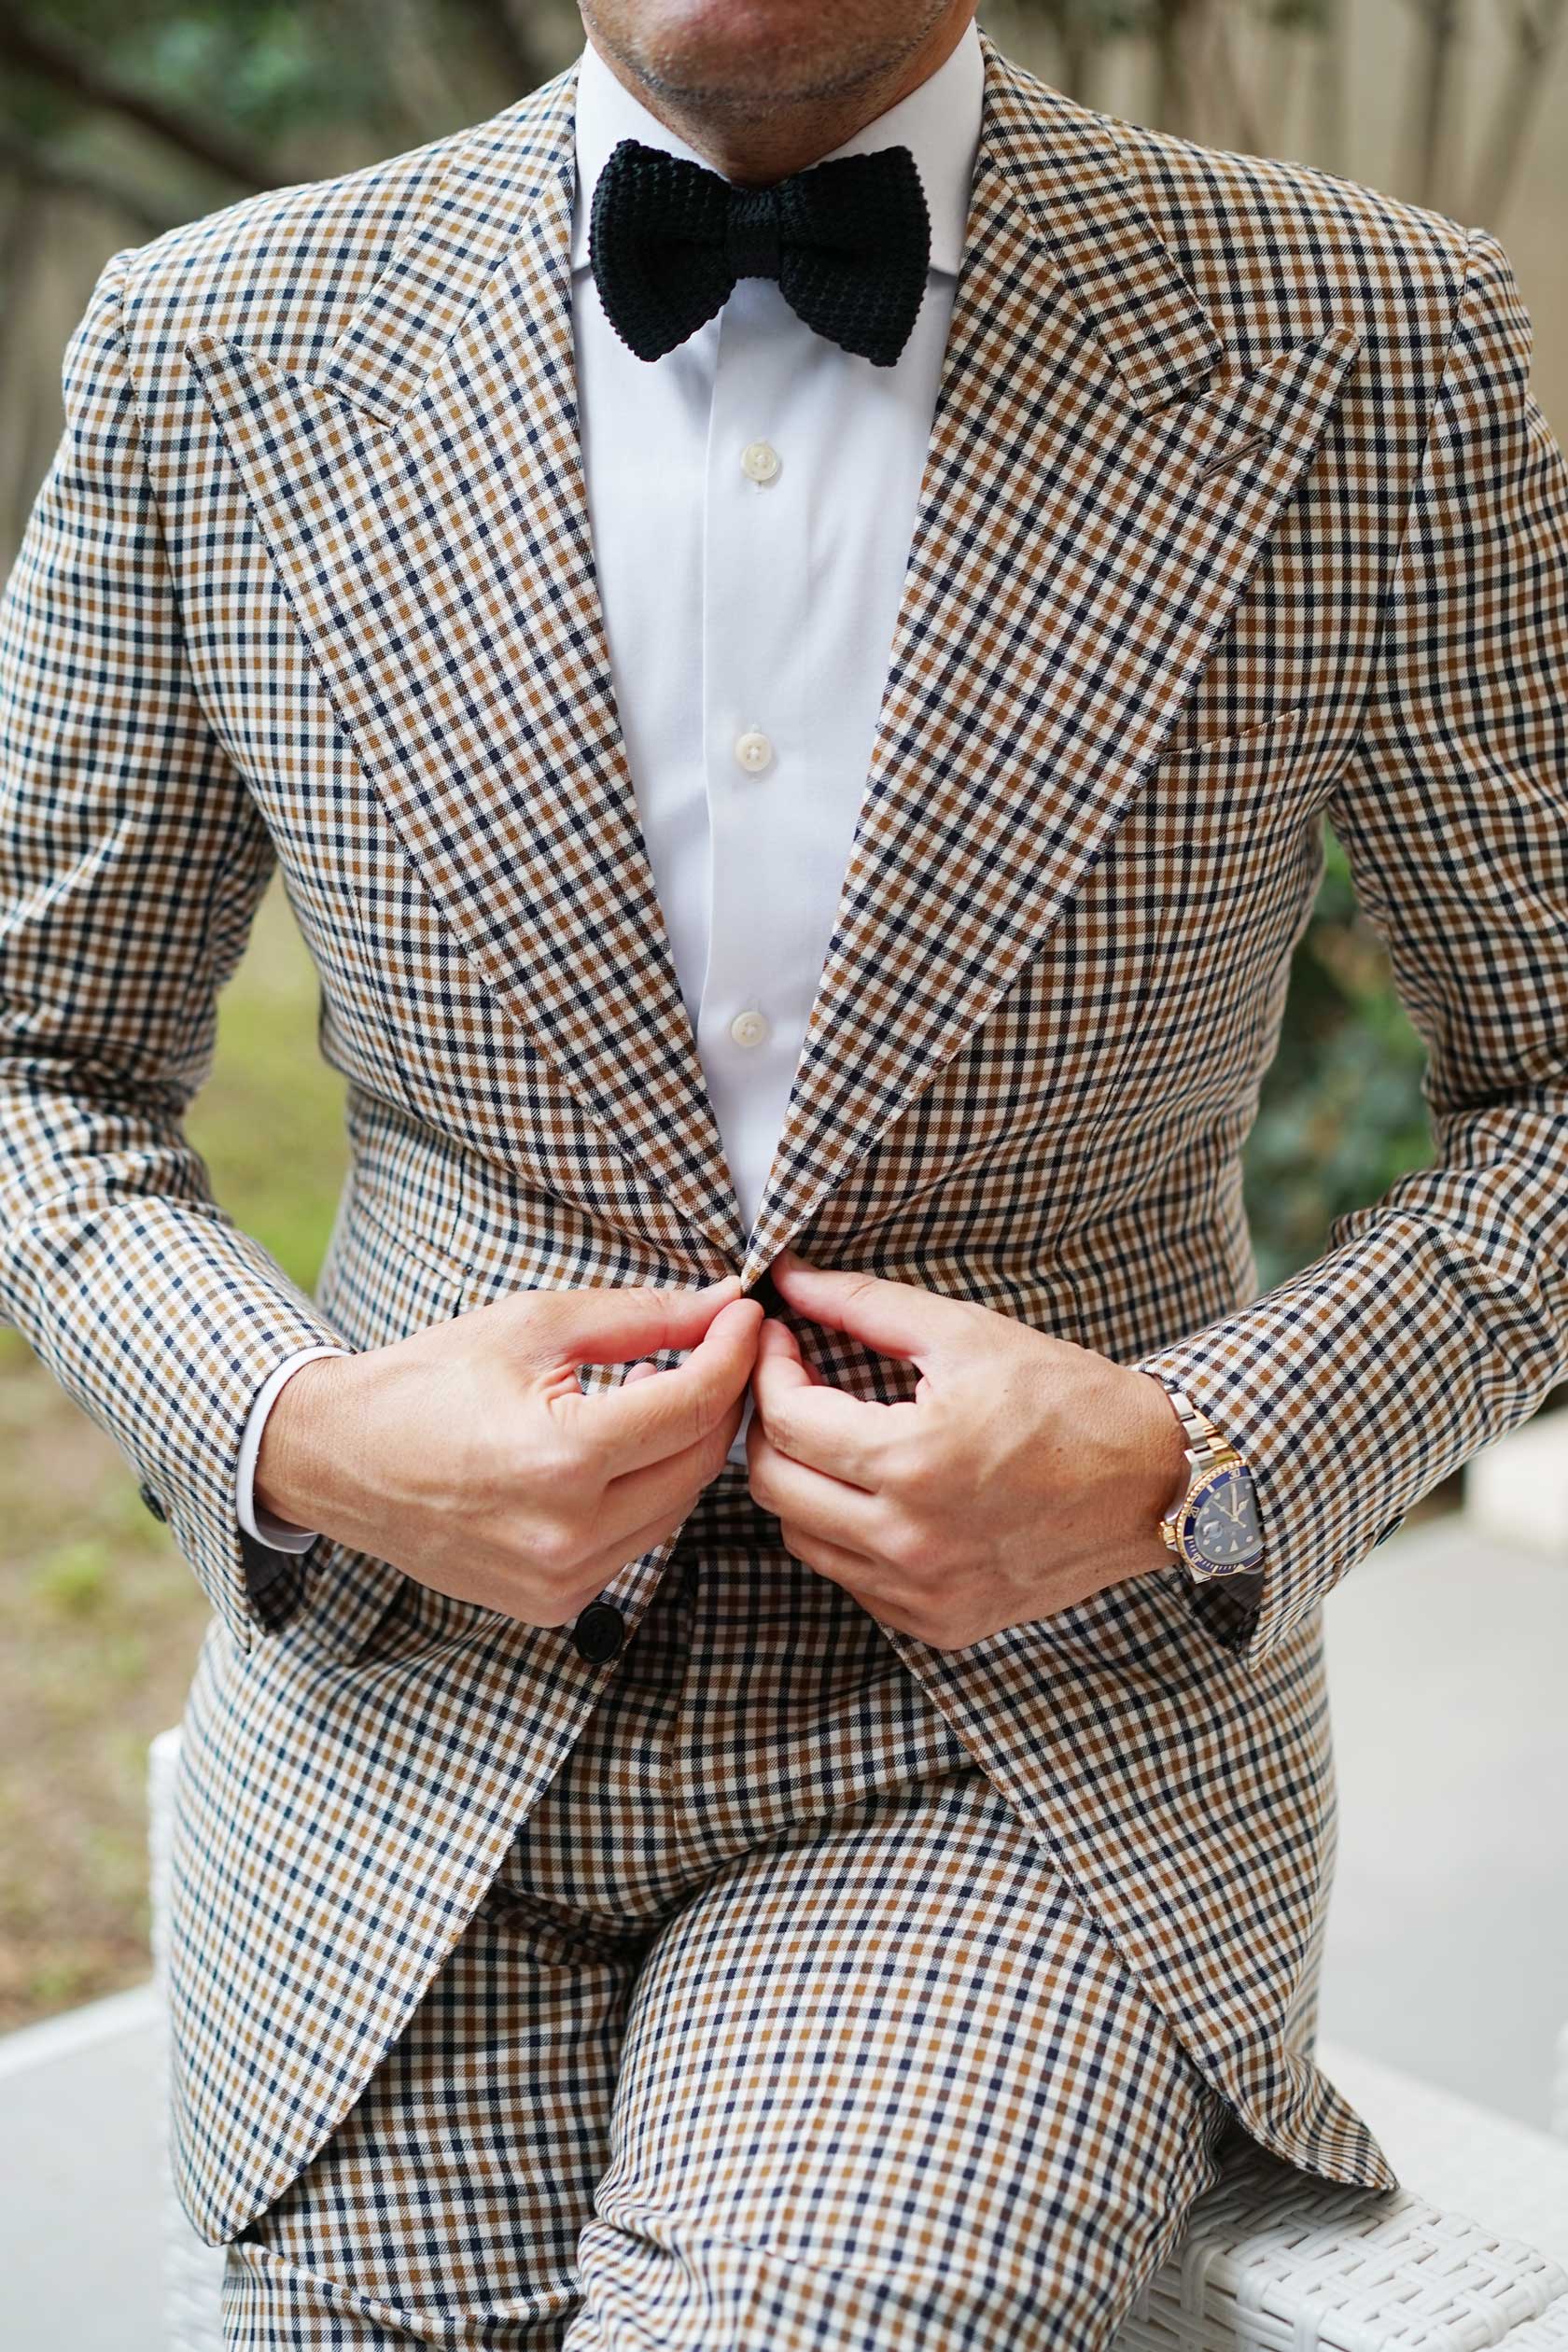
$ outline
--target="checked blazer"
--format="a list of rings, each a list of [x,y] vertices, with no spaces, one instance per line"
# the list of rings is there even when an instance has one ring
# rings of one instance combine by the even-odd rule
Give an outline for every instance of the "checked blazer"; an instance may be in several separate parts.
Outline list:
[[[241,1543],[232,1495],[242,1424],[268,1372],[302,1344],[369,1348],[521,1287],[761,1280],[779,1247],[965,1297],[1179,1381],[1254,1465],[1267,1551],[1251,1591],[1197,1590],[1171,1566],[957,1651],[887,1636],[1253,2135],[1288,2162],[1343,2181],[1393,2183],[1376,2141],[1313,2061],[1314,2000],[1336,1824],[1319,1604],[1414,1501],[1536,1407],[1568,1369],[1568,470],[1529,388],[1530,322],[1495,237],[1313,169],[1198,147],[1077,105],[983,37],[984,112],[967,241],[859,830],[763,1208],[746,1231],[704,1086],[637,823],[610,681],[577,442],[568,259],[575,65],[480,126],[343,178],[271,192],[112,257],[68,352],[65,434],[11,580],[0,631],[0,1301],[73,1395],[119,1441],[216,1609],[188,1708],[175,1868],[176,2156],[183,2195],[203,2234],[232,2236],[310,2160],[401,2030],[613,1672],[548,1630],[443,1598],[325,1537],[300,1561]],[[1427,1047],[1434,1159],[1332,1227],[1318,1260],[1259,1297],[1239,1159],[1322,868],[1328,819]],[[210,1062],[214,1009],[275,862],[321,980],[320,1047],[347,1082],[353,1166],[314,1297],[222,1212],[180,1121]],[[801,1347],[832,1381],[872,1398],[911,1394],[913,1368],[804,1323]],[[635,1625],[675,1537],[606,1588]]]

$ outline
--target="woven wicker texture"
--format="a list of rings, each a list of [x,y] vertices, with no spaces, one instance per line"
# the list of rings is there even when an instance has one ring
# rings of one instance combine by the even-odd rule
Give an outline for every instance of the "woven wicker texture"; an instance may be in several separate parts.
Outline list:
[[[1183,2246],[1151,2283],[1117,2337],[1118,2352],[1479,2352],[1489,2346],[1568,2347],[1568,2274],[1533,2248],[1438,2210],[1410,2192],[1365,2191],[1309,2179],[1248,2143],[1238,2144],[1223,2182],[1197,2203]]]
[[[1428,2080],[1418,2079],[1320,2035],[1317,2047],[1318,2061],[1358,2109],[1376,2119],[1377,2135],[1403,2185],[1417,2188],[1429,2204],[1463,2213],[1499,2237],[1525,2241],[1568,2272],[1568,2145],[1547,2132]]]

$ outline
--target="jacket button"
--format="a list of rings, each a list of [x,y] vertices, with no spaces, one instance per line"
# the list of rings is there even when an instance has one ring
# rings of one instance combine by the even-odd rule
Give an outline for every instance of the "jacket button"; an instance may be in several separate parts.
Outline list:
[[[624,1622],[621,1611],[611,1603],[596,1602],[590,1604],[575,1621],[572,1639],[578,1653],[587,1662],[595,1664],[608,1661],[620,1651],[624,1638]]]
[[[166,1521],[166,1512],[158,1495],[147,1486],[144,1484],[139,1489],[139,1498],[155,1519],[161,1522]]]
[[[1381,1543],[1403,1524],[1406,1514],[1402,1511],[1388,1522],[1374,1539],[1373,1548]]]
[[[767,1315],[781,1319],[783,1315],[783,1303],[770,1268],[763,1270],[747,1295],[756,1298],[763,1306]]]

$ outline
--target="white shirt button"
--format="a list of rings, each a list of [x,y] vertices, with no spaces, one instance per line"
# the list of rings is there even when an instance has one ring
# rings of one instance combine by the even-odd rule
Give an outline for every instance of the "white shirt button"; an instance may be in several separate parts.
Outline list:
[[[741,454],[741,467],[748,478],[760,484],[773,482],[780,469],[780,461],[777,452],[767,441],[757,441],[747,445]]]
[[[730,1036],[737,1044],[747,1048],[754,1047],[763,1042],[769,1034],[769,1023],[759,1011],[748,1010],[737,1015],[730,1025]]]
[[[740,765],[749,773],[759,773],[769,765],[773,757],[773,748],[768,737],[757,729],[749,729],[737,737],[735,746],[735,754]]]

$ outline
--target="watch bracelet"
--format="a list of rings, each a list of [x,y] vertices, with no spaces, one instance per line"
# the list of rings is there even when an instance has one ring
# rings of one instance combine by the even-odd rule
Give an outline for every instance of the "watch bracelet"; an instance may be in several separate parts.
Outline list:
[[[1169,1526],[1174,1538],[1176,1521],[1197,1480],[1200,1466],[1211,1467],[1229,1462],[1245,1470],[1247,1466],[1238,1449],[1227,1441],[1175,1382],[1162,1379],[1161,1384],[1190,1443],[1184,1449],[1191,1470],[1186,1487],[1162,1516],[1162,1533]],[[1240,1572],[1210,1566],[1196,1570],[1177,1541],[1168,1539],[1168,1548],[1197,1582],[1223,1582],[1227,1575]]]

